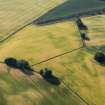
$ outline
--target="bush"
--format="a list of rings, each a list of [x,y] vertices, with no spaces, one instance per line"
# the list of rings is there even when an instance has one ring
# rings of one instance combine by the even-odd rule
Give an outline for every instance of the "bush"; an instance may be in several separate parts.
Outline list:
[[[17,68],[17,60],[15,58],[9,57],[11,58],[7,58],[4,60],[5,64],[9,65],[8,66]]]
[[[103,52],[98,52],[97,54],[96,52],[94,59],[100,63],[103,63],[101,64],[105,63],[105,54],[101,53]]]

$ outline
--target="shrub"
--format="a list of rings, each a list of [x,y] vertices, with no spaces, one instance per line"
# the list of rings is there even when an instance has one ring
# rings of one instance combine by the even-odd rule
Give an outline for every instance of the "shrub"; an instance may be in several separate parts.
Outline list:
[[[8,66],[17,68],[17,60],[15,58],[9,57],[11,58],[7,58],[4,60],[5,64],[9,65]]]

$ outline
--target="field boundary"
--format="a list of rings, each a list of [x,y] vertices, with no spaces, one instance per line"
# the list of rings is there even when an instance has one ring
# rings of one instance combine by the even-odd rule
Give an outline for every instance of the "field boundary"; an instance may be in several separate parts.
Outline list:
[[[81,46],[81,47],[74,49],[70,51],[68,51],[64,53],[62,53],[58,55],[56,55],[47,59],[41,61],[37,63],[31,65],[31,66],[35,66],[46,62],[57,58],[63,56],[67,54],[69,54],[82,48],[84,48],[84,46]]]
[[[81,47],[74,49],[70,51],[65,52],[58,55],[56,55],[47,59],[41,61],[37,63],[31,65],[31,67],[34,66],[41,64],[46,62],[57,58],[63,56],[67,54],[69,54],[80,49],[84,48],[84,46],[81,46]],[[0,63],[4,64],[3,60],[2,62],[1,60]]]
[[[25,25],[19,28],[15,31],[10,34],[6,34],[8,35],[4,38],[0,40],[0,44],[4,42],[10,38],[15,34],[17,33],[26,27],[32,24],[32,22],[28,23]]]
[[[68,88],[69,91],[70,89],[73,94],[74,92],[74,96],[75,95],[87,105],[90,105],[87,101],[76,92],[70,87],[66,85],[66,84],[63,80],[63,84]],[[91,104],[94,105],[96,104]]]

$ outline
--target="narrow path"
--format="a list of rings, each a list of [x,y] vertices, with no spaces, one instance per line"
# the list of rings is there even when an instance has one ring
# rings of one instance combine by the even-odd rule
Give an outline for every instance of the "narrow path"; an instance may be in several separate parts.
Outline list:
[[[66,87],[69,91],[70,91],[83,102],[87,105],[90,105],[87,101],[76,92],[70,87],[68,86],[67,85],[63,80],[62,82]],[[91,104],[94,105],[96,104]]]

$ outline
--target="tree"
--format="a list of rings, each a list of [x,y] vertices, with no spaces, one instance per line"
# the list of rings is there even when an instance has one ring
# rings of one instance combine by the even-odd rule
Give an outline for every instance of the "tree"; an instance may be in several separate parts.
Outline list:
[[[84,33],[81,33],[81,38],[84,40],[88,40],[89,42],[90,38]]]
[[[88,30],[87,26],[85,25],[84,24],[81,19],[78,19],[76,22],[80,30]]]
[[[45,78],[49,78],[52,77],[52,71],[46,68],[44,70],[40,70],[40,74]]]
[[[52,71],[46,68],[45,69],[45,76],[46,78],[50,78],[52,75]]]
[[[88,30],[87,26],[83,24],[78,24],[78,27],[82,30]]]
[[[11,58],[7,58],[4,60],[5,64],[9,65],[8,66],[17,68],[17,60],[15,58],[9,57]]]
[[[40,73],[45,80],[50,83],[54,85],[60,85],[60,81],[59,78],[58,78],[52,74],[52,71],[46,68],[43,70],[44,69],[40,70]]]
[[[98,62],[103,64],[104,62],[105,64],[105,54],[101,53],[103,52],[98,52],[97,54],[96,52],[94,59]]]
[[[30,69],[30,65],[29,65],[28,61],[24,60],[20,60],[18,61],[17,62],[17,67],[21,69]]]

